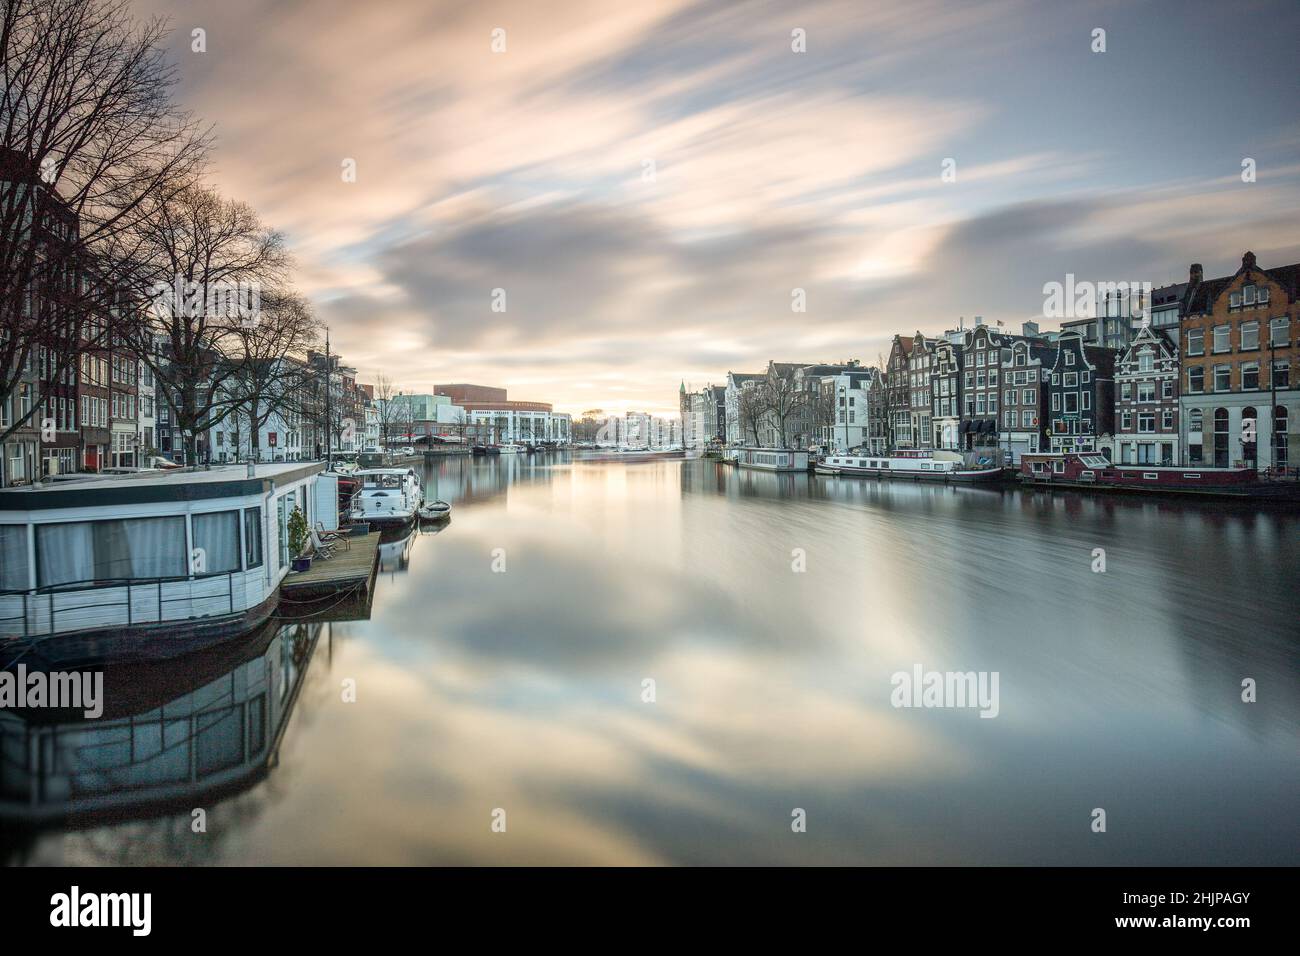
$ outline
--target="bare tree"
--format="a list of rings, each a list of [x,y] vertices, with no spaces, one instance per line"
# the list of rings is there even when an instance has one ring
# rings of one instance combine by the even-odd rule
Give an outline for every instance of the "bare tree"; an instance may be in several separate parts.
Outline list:
[[[737,401],[738,418],[742,434],[748,430],[753,435],[755,447],[760,446],[759,428],[763,421],[767,411],[766,403],[759,387],[750,385],[741,388]]]
[[[227,359],[237,366],[225,385],[227,397],[238,410],[237,422],[249,428],[250,466],[260,459],[260,430],[276,414],[291,416],[299,413],[298,398],[309,384],[310,371],[301,358],[316,345],[321,329],[305,299],[293,292],[277,290],[262,298],[260,314],[252,321],[241,322],[230,334],[232,353]]]
[[[793,375],[783,375],[771,370],[758,389],[759,403],[779,433],[782,448],[789,447],[788,424],[790,420],[803,412],[809,397],[808,392],[798,387]]]
[[[128,268],[133,290],[151,303],[149,321],[137,332],[136,351],[155,375],[159,391],[170,407],[183,436],[187,464],[196,463],[198,432],[220,423],[240,405],[238,389],[232,387],[241,369],[250,327],[259,323],[261,289],[283,288],[290,263],[281,234],[264,226],[252,208],[202,187],[191,187],[164,201],[152,202],[149,217],[140,223],[129,249],[124,242],[118,251]],[[148,349],[146,339],[161,342],[156,351]]]
[[[200,173],[210,136],[170,102],[176,72],[164,59],[165,24],[157,19],[139,25],[131,19],[129,0],[3,0],[0,8],[0,220],[0,402],[16,392],[34,349],[44,348],[47,360],[28,413],[17,415],[0,436],[1,441],[26,424],[45,397],[46,385],[75,371],[83,350],[105,347],[136,312],[121,302],[122,288],[109,249],[114,240],[137,225],[150,204],[189,186]]]

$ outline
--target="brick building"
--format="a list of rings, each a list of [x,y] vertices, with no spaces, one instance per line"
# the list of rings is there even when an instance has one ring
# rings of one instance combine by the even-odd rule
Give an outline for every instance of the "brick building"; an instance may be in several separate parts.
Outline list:
[[[1186,464],[1225,467],[1236,465],[1295,467],[1300,431],[1300,263],[1262,270],[1252,252],[1246,252],[1238,270],[1231,276],[1205,281],[1201,265],[1192,265],[1181,316],[1182,353],[1181,440],[1186,447]]]

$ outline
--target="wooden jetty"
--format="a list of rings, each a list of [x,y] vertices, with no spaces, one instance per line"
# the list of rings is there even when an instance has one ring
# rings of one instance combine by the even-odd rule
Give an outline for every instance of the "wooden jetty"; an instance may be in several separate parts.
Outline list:
[[[335,544],[333,556],[327,559],[314,558],[311,568],[304,572],[292,572],[283,579],[280,589],[282,599],[295,603],[335,595],[341,598],[350,591],[368,595],[372,592],[378,564],[380,532],[373,531],[365,536],[354,536],[347,539],[350,547]]]

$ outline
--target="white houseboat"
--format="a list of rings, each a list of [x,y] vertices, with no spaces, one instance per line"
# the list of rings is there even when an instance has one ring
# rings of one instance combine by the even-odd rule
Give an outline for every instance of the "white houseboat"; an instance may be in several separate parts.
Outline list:
[[[361,490],[354,499],[351,517],[378,526],[398,526],[411,522],[422,505],[424,500],[422,484],[414,468],[375,468],[356,471],[354,477],[361,481]]]
[[[48,662],[166,658],[249,631],[274,612],[281,580],[289,572],[288,522],[295,508],[302,510],[309,526],[337,527],[337,478],[321,474],[322,463],[259,464],[256,477],[248,478],[245,465],[82,478],[0,490],[0,650],[4,661],[23,653]]]
[[[896,451],[887,456],[859,455],[829,455],[819,459],[817,467],[844,476],[955,482],[975,482],[996,480],[1001,474],[1001,468],[969,468],[964,465],[960,455],[951,452],[922,450]]]
[[[741,468],[779,472],[807,472],[809,468],[810,453],[804,450],[754,447],[733,448],[729,454],[730,461]]]

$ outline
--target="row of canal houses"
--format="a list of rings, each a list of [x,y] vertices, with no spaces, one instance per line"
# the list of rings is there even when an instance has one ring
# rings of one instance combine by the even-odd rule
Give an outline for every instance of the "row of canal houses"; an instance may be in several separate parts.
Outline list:
[[[856,362],[827,365],[772,362],[763,373],[728,372],[727,384],[680,396],[689,445],[711,440],[733,446],[782,444],[781,425],[769,414],[760,425],[742,420],[743,394],[774,377],[789,377],[809,398],[786,426],[784,441],[793,446],[879,454],[892,449],[942,449],[967,453],[968,459],[1015,464],[1025,452],[1098,452],[1118,463],[1219,467],[1296,468],[1300,454],[1300,263],[1264,269],[1248,251],[1234,274],[1207,280],[1199,263],[1190,267],[1187,281],[1136,294],[1101,298],[1089,316],[1063,321],[1059,330],[1041,331],[1038,321],[1024,322],[1018,334],[982,321],[938,335],[895,335],[882,368],[863,368]]]

